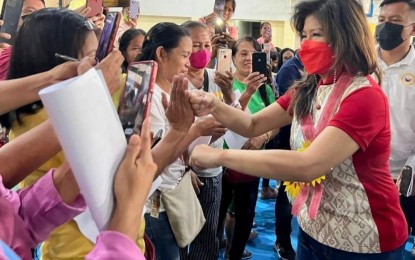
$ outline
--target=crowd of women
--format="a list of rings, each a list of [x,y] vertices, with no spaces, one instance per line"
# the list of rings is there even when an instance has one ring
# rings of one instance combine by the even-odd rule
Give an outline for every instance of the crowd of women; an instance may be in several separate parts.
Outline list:
[[[258,235],[252,232],[260,178],[264,178],[261,193],[262,199],[277,198],[275,250],[282,259],[403,259],[409,231],[415,232],[414,197],[401,197],[388,164],[390,160],[399,165],[391,154],[406,157],[397,168],[405,167],[406,160],[415,150],[415,145],[407,146],[405,156],[392,144],[401,131],[394,121],[395,108],[382,80],[382,71],[389,77],[396,75],[386,69],[415,54],[409,38],[415,34],[415,2],[411,0],[383,0],[376,35],[371,32],[360,1],[316,0],[299,2],[293,9],[292,25],[302,42],[298,51],[273,47],[271,23],[261,23],[259,39],[241,35],[231,21],[236,5],[235,0],[226,0],[221,18],[226,26],[226,32],[214,34],[218,14],[214,12],[196,21],[188,21],[180,25],[167,22],[156,23],[148,32],[134,28],[139,21],[126,18],[124,24],[130,28],[119,34],[118,47],[99,63],[94,59],[105,18],[104,14],[86,18],[89,9],[72,11],[64,8],[45,8],[44,0],[24,0],[19,32],[13,46],[1,45],[0,62],[0,123],[7,131],[9,141],[0,148],[0,258],[32,259],[38,251],[42,259],[217,259],[225,248],[224,258],[234,260],[251,258],[252,254],[245,249],[247,241]],[[115,106],[118,106],[129,64],[149,60],[157,62],[158,66],[149,118],[145,120],[141,134],[131,137],[114,179],[115,208],[108,227],[93,241],[85,237],[73,218],[85,210],[87,206],[61,148],[38,94],[39,90],[61,81],[81,75],[91,68],[101,70]],[[253,54],[264,50],[266,44],[270,57],[268,74],[253,72]],[[232,50],[232,66],[224,73],[215,70],[220,49]],[[299,223],[298,247],[294,249],[290,241],[292,215],[296,216]],[[411,126],[404,130],[407,144],[413,135],[415,115],[405,107]],[[151,149],[151,134],[163,130],[161,141]],[[148,195],[152,182],[159,176],[162,182],[154,193]],[[55,52],[80,60],[68,62],[55,57]],[[275,190],[269,186],[269,179],[280,180],[280,188]],[[388,37],[400,38],[394,46],[381,40]],[[229,141],[229,135],[244,141],[238,147]],[[415,68],[404,76],[415,84]],[[406,79],[407,95],[415,95],[411,83]],[[401,49],[405,54],[398,60],[390,60]],[[189,150],[195,141],[201,144]],[[375,35],[380,46],[375,46]]]

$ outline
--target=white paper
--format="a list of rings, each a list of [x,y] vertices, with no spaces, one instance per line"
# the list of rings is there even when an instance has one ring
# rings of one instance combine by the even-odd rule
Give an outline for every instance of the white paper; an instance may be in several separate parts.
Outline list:
[[[241,149],[244,144],[248,141],[248,138],[242,136],[230,130],[228,130],[223,137],[229,149]]]
[[[205,144],[209,146],[212,136],[201,136],[195,140],[189,145],[188,149],[188,153],[190,156],[192,152],[196,146]],[[206,116],[209,117],[211,117],[211,115]],[[196,118],[196,120],[199,120],[199,118]]]
[[[95,223],[92,218],[91,212],[90,211],[87,207],[86,211],[74,218],[74,219],[77,223],[81,233],[93,243],[97,242],[96,241],[96,238],[99,234],[100,231]],[[153,183],[150,189],[150,191],[147,197],[147,199],[152,195],[159,186],[161,184],[162,180],[160,176],[153,182]],[[144,215],[146,211],[146,207],[144,205],[143,212],[142,210],[143,214]]]
[[[241,149],[243,146],[249,139],[234,132],[230,130],[227,130],[223,137],[229,149]],[[235,97],[238,101],[241,96],[241,92],[238,90],[234,90],[235,96]],[[251,114],[251,113],[248,108],[249,107],[246,107],[245,112],[249,114]]]
[[[242,94],[237,88],[235,91],[234,89],[235,99],[238,100],[239,100]]]
[[[113,179],[118,165],[124,154],[127,143],[117,114],[106,86],[95,69],[91,69],[86,73],[76,78],[56,84],[42,90],[39,94],[60,142],[63,150],[78,183],[82,194],[90,210],[91,215],[99,231],[107,228],[113,209]],[[92,220],[87,215],[79,217],[92,226]]]
[[[189,155],[190,155],[196,146],[205,144],[209,146],[212,136],[201,136],[192,142],[189,146],[188,151]]]

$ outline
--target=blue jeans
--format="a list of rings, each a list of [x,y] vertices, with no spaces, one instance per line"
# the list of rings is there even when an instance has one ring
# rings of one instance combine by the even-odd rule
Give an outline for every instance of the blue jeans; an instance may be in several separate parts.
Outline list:
[[[179,249],[168,219],[166,212],[160,212],[158,218],[153,218],[148,213],[144,215],[146,223],[145,231],[146,235],[150,238],[154,245],[156,253],[157,260],[179,260]]]
[[[354,259],[365,260],[399,260],[403,259],[404,255],[405,248],[405,242],[402,246],[395,250],[390,252],[371,254],[353,253],[340,250],[324,245],[314,239],[307,234],[300,228],[298,238],[298,244],[296,258],[297,260],[301,260],[305,259],[310,260],[333,259],[340,260],[350,260]]]

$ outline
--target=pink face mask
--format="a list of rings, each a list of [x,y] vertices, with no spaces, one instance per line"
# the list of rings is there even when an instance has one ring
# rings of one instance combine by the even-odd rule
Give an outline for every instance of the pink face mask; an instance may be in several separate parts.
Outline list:
[[[189,58],[191,66],[192,67],[195,69],[204,69],[207,65],[209,62],[211,58],[211,52],[205,49],[203,49],[199,51],[191,54]]]

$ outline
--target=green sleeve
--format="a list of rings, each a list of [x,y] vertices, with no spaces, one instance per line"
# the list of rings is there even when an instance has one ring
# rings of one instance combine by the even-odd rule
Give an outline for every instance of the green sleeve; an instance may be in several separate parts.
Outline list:
[[[268,85],[266,85],[266,92],[268,100],[271,103],[269,104],[273,104],[275,101],[276,100],[275,97],[274,91],[271,89],[273,88]]]

